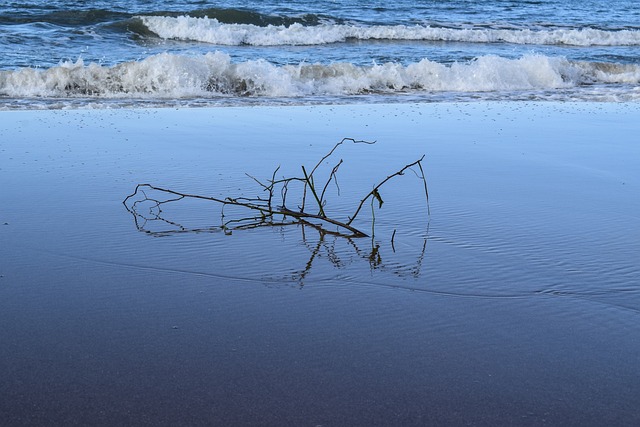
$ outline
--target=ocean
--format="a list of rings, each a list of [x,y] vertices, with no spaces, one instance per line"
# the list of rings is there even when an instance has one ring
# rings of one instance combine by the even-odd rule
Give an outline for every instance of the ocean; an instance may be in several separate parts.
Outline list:
[[[319,1],[0,0],[0,133],[0,427],[9,426],[478,426],[640,426],[640,6],[630,0]],[[224,202],[230,200],[271,206],[288,215],[284,219]],[[321,216],[355,227],[368,237],[348,237]],[[310,213],[306,222],[288,223],[296,209]]]
[[[271,105],[469,101],[480,100],[589,101],[620,102],[640,100],[640,8],[634,0],[478,0],[318,1],[167,1],[33,0],[0,2],[0,109],[102,108],[167,106]]]

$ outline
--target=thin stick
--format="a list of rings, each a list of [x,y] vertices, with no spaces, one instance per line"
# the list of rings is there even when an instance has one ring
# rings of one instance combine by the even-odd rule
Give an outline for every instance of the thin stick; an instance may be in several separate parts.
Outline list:
[[[429,196],[428,191],[426,178],[422,165],[421,161],[419,161],[418,164],[421,173],[421,177],[423,181],[424,185],[426,200],[428,215],[430,218],[430,213]],[[423,157],[421,158],[424,158],[424,154]]]
[[[337,165],[333,168],[325,185],[320,196],[320,200],[324,202],[324,196],[328,187],[332,180],[334,181],[338,190],[338,194],[340,193],[340,189],[338,184],[337,181],[337,177],[336,175],[338,170],[340,166],[343,162],[342,158]]]
[[[308,175],[304,166],[302,166],[302,170],[305,177],[307,183],[318,205],[319,209],[319,214],[323,217],[325,217],[321,199],[318,197],[311,175]]]

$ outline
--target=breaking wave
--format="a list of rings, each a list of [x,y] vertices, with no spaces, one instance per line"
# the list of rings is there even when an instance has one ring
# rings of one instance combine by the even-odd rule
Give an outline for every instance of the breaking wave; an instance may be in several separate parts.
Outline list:
[[[275,25],[259,26],[252,24],[224,23],[215,18],[183,16],[142,16],[138,18],[148,30],[164,39],[174,39],[232,46],[243,45],[266,46],[289,45],[316,45],[341,42],[351,39],[364,40],[410,40],[485,43],[495,43],[502,42],[518,44],[592,46],[633,46],[640,45],[640,30],[604,30],[592,28],[572,29],[535,29],[465,28],[449,28],[433,26],[381,25],[364,26],[327,23],[316,25],[307,25],[297,22],[287,25]]]
[[[153,98],[182,98],[228,96],[272,97],[346,96],[357,94],[392,94],[396,93],[517,91],[559,89],[598,84],[628,84],[637,85],[640,81],[640,65],[576,62],[561,58],[531,54],[514,60],[491,55],[480,57],[470,62],[445,65],[426,59],[407,65],[392,63],[357,66],[350,63],[319,64],[275,65],[264,60],[256,60],[234,63],[229,55],[220,51],[199,56],[188,56],[165,53],[149,57],[143,60],[123,63],[113,66],[103,66],[96,63],[85,64],[82,60],[67,62],[48,69],[23,68],[15,70],[0,71],[0,97],[85,97],[108,98],[144,97]]]

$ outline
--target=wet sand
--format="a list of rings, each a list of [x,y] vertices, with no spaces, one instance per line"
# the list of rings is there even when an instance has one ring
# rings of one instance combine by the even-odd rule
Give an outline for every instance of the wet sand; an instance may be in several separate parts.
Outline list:
[[[0,117],[0,410],[5,425],[466,425],[637,425],[640,421],[640,226],[640,104],[478,103],[133,110],[1,112]],[[141,233],[122,202],[140,182],[210,196],[255,195],[259,190],[245,174],[268,178],[279,164],[283,174],[299,174],[301,164],[312,165],[344,137],[378,141],[374,146],[347,146],[338,155],[345,160],[339,175],[340,197],[332,201],[336,216],[352,213],[354,199],[387,175],[424,154],[432,214],[428,216],[419,194],[419,181],[408,174],[380,192],[386,203],[376,218],[376,238],[350,241],[293,226],[224,232]],[[182,204],[164,213],[187,230],[219,225],[220,219],[209,204]]]

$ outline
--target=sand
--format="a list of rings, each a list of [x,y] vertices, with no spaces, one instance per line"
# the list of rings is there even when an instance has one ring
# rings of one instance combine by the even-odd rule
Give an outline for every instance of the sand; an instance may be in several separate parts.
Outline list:
[[[0,410],[7,424],[430,425],[633,425],[639,423],[640,369],[640,286],[640,196],[640,104],[494,103],[215,108],[203,109],[13,111],[0,113],[0,364]],[[355,200],[375,182],[424,154],[432,214],[427,215],[416,178],[408,174],[381,192],[386,204],[377,214],[375,240],[321,239],[316,233],[292,227],[198,233],[187,230],[220,225],[220,218],[210,204],[181,204],[164,212],[187,233],[141,233],[121,201],[141,182],[209,196],[254,195],[260,191],[244,173],[268,178],[279,164],[282,173],[297,174],[301,164],[312,165],[344,137],[378,141],[374,146],[344,146],[339,181],[341,196],[330,201],[335,216],[348,215]],[[152,223],[147,230],[168,231],[168,224]]]

